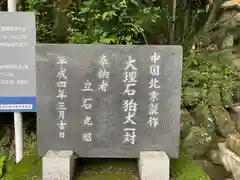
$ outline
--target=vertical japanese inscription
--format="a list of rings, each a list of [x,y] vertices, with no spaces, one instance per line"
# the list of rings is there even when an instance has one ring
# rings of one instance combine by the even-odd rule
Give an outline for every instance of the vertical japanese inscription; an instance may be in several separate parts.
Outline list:
[[[108,85],[108,81],[110,74],[110,72],[106,69],[109,68],[109,62],[106,56],[104,54],[100,56],[99,64],[99,68],[100,66],[97,76],[98,74],[98,79],[102,80],[101,81],[99,85],[98,86],[98,90],[100,91],[107,92]]]
[[[149,87],[148,88],[150,89],[149,98],[150,102],[148,108],[148,112],[149,118],[147,124],[151,127],[156,128],[159,124],[159,120],[157,116],[158,114],[158,98],[159,94],[157,91],[160,87],[158,78],[160,74],[160,67],[161,66],[157,65],[157,61],[159,61],[161,57],[160,56],[160,55],[155,52],[154,53],[150,58],[152,64],[150,64],[149,68],[149,72],[151,76],[149,83]]]
[[[68,80],[67,71],[66,67],[65,67],[68,63],[66,57],[62,56],[58,56],[57,61],[57,65],[59,65],[59,70],[57,73],[57,84],[56,82],[57,88],[57,96],[56,96],[58,100],[57,103],[57,118],[59,130],[59,135],[60,139],[64,139],[65,137],[65,126],[67,126],[67,124],[65,121],[65,117],[67,109],[65,105],[65,102],[68,96],[67,96],[66,92]]]
[[[82,100],[82,104],[81,107],[89,114],[85,116],[83,120],[83,125],[89,127],[94,126],[93,121],[89,111],[91,110],[93,105],[92,104],[93,98],[89,95],[84,96]],[[93,92],[92,84],[90,80],[86,80],[84,83],[84,88],[80,91],[82,91],[89,94],[89,93]],[[92,132],[86,131],[88,132],[83,132],[82,136],[82,140],[86,142],[91,142],[92,140]]]
[[[124,135],[122,143],[135,144],[136,140],[136,128],[133,126],[137,124],[135,121],[135,119],[137,111],[137,106],[138,106],[134,98],[134,97],[136,93],[135,87],[137,82],[137,73],[136,60],[129,56],[125,67],[124,68],[124,77],[123,81],[125,88],[123,94],[126,95],[127,95],[128,99],[125,100],[124,99],[122,104],[124,112],[126,113],[125,120],[123,123],[125,127],[124,130]]]

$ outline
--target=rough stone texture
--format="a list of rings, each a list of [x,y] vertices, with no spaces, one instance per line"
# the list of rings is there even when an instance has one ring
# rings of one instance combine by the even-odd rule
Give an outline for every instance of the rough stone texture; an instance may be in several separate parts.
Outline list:
[[[180,123],[181,82],[182,54],[182,50],[180,46],[133,46],[117,45],[49,44],[40,44],[36,46],[37,65],[37,98],[38,118],[37,122],[38,142],[38,149],[41,156],[45,154],[48,149],[60,149],[73,150],[80,157],[85,157],[138,158],[141,150],[158,151],[164,151],[172,158],[177,158],[179,149]],[[65,108],[67,108],[63,120],[59,118],[60,105],[58,104],[61,100],[58,99],[57,75],[60,70],[60,66],[58,63],[59,56],[63,57],[69,62],[65,65],[67,77],[67,86],[64,90],[64,95],[67,94],[67,98],[63,98]],[[149,94],[154,90],[150,86],[152,77],[149,71],[152,64],[152,59],[154,52],[161,55],[159,60],[156,62],[160,71],[156,77],[160,87],[155,90],[159,95],[152,107]],[[127,86],[128,82],[124,83],[126,66],[129,62],[130,57],[135,61],[134,65],[137,69],[136,85],[128,88],[136,91],[135,95],[128,95],[124,93]],[[105,65],[106,71],[110,73],[109,77],[104,79],[108,86],[106,92],[99,90],[100,85],[103,81],[98,76],[101,69],[100,60],[103,54],[108,58],[109,65]],[[91,84],[91,91],[87,92],[83,91],[88,79]],[[150,116],[154,111],[157,103],[157,116]],[[90,104],[89,110],[85,108],[84,104]],[[134,107],[136,102],[137,107],[136,114]],[[152,123],[156,117],[159,121]],[[126,72],[133,71],[131,67]],[[126,121],[128,117],[132,121]],[[65,124],[60,125],[61,120]],[[65,137],[61,136],[65,132]],[[83,103],[86,98],[87,102]],[[151,112],[147,111],[151,108]],[[92,123],[84,123],[89,121]]]
[[[189,133],[187,137],[183,139],[183,145],[187,152],[191,155],[196,157],[204,155],[207,149],[212,141],[212,135],[208,133],[208,132],[205,128],[197,127],[199,126],[194,126],[189,129]]]
[[[221,165],[222,164],[221,161],[220,154],[219,150],[214,149],[210,150],[207,154],[208,158],[213,164],[217,165]]]
[[[238,104],[237,104],[232,107],[231,106],[231,111],[233,116],[233,120],[234,120],[237,126],[238,132],[240,132],[240,103]]]
[[[226,172],[226,171],[223,166],[217,165],[212,164],[209,160],[203,159],[201,160],[195,160],[193,161],[200,165],[203,169],[209,176],[211,180],[224,180],[229,177],[231,177],[231,173]]]
[[[165,152],[159,151],[160,152],[154,151],[142,151],[140,152],[139,167],[139,172],[141,180],[169,180],[170,176],[170,162],[169,158]]]
[[[224,107],[227,108],[231,107],[234,103],[234,92],[233,87],[229,86],[226,86],[225,84],[221,86],[221,96]]]
[[[219,143],[218,146],[220,150],[220,155],[222,162],[222,163],[227,171],[231,172],[233,174],[234,180],[239,180],[240,178],[240,157],[238,156],[226,147],[226,143]]]
[[[42,173],[43,179],[44,180],[71,180],[72,176],[73,178],[74,168],[74,156],[73,151],[57,151],[49,150],[43,158],[42,163],[43,175]]]
[[[193,116],[196,120],[197,124],[201,127],[205,128],[208,132],[209,134],[213,134],[215,131],[215,127],[213,118],[209,109],[207,105],[205,104],[199,104],[196,108],[193,113]]]
[[[182,110],[180,121],[181,133],[180,132],[181,138],[185,138],[187,135],[190,128],[194,125],[195,121],[193,117],[191,115],[188,110],[184,109],[185,110]]]
[[[235,89],[235,101],[238,103],[240,103],[240,82]],[[240,68],[240,61],[239,59],[238,65]]]
[[[202,96],[202,92],[197,88],[190,87],[186,87],[183,91],[183,96],[182,94],[183,100],[183,104],[184,102],[185,106],[196,106],[201,100]]]
[[[222,104],[221,93],[220,89],[217,87],[213,87],[208,91],[207,100],[207,104],[211,105],[215,105],[217,106]]]
[[[240,156],[240,135],[238,134],[230,134],[227,139],[226,144],[229,149],[239,156]]]
[[[237,131],[235,124],[230,115],[222,106],[212,106],[210,109],[212,114],[213,114],[216,126],[216,129],[220,132],[222,136],[226,137],[229,135],[227,134],[236,133]]]

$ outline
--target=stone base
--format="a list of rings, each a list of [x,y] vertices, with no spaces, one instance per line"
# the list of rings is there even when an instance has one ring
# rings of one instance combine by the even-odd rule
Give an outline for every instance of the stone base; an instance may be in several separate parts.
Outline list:
[[[141,180],[169,180],[170,178],[170,162],[169,158],[165,152],[159,151],[144,151],[140,152],[140,158],[138,164],[139,172]]]
[[[71,180],[73,176],[74,170],[74,155],[73,151],[69,151],[49,150],[43,158],[42,165],[42,172],[43,180]]]

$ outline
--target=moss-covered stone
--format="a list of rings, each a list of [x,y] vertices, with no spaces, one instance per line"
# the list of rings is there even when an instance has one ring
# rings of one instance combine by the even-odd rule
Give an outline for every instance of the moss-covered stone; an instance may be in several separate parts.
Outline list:
[[[201,160],[194,160],[194,162],[198,165],[207,173],[211,180],[227,180],[228,177],[231,177],[231,173],[226,172],[225,168],[223,166],[219,165],[215,165],[208,161],[209,160],[203,159]]]
[[[234,96],[233,89],[227,85],[223,85],[221,88],[221,95],[223,106],[227,108],[234,104],[234,100],[233,98]]]
[[[228,135],[228,134],[235,133],[237,132],[237,128],[229,113],[225,110],[225,108],[221,106],[213,106],[210,108],[212,115],[213,115],[216,126],[216,128],[221,135],[225,137],[229,136]]]
[[[234,102],[236,103],[240,103],[240,82],[236,82],[238,83],[234,86],[233,90],[234,88]]]
[[[183,92],[182,96],[184,105],[188,107],[192,107],[197,105],[202,99],[202,94],[201,90],[197,89],[199,88],[186,87],[183,91]]]
[[[203,156],[210,145],[212,141],[212,134],[209,133],[206,129],[207,128],[197,127],[199,126],[194,126],[190,128],[188,136],[185,138],[184,138],[182,146],[185,148],[187,153],[192,156],[197,157]]]
[[[214,122],[213,117],[207,105],[203,103],[201,104],[199,104],[193,112],[193,115],[196,121],[197,125],[201,127],[206,129],[206,130],[209,134],[213,134],[215,131],[215,126]]]
[[[220,88],[216,87],[213,87],[209,89],[207,97],[207,104],[212,105],[222,105],[221,91]]]
[[[184,109],[183,109],[181,113],[181,119],[180,123],[181,129],[181,138],[185,138],[187,135],[190,128],[194,125],[195,121],[193,117],[191,115],[188,110]]]
[[[182,151],[181,153],[180,151],[180,155],[179,159],[173,160],[171,160],[171,174],[174,180],[211,180],[209,177],[200,166],[196,163],[194,161],[187,153]]]

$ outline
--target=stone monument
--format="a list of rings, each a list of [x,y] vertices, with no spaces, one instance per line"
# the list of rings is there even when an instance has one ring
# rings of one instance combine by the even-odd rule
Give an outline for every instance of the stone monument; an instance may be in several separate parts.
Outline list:
[[[54,167],[49,167],[49,158],[58,165],[59,173],[65,169],[60,165],[64,158],[69,163],[64,163],[66,174],[71,173],[73,152],[79,157],[90,158],[94,157],[101,158],[139,158],[139,169],[141,178],[145,180],[153,178],[162,179],[169,179],[169,158],[178,158],[180,127],[181,76],[182,64],[182,47],[176,46],[106,45],[53,44],[40,44],[36,46],[37,68],[37,111],[38,151],[43,158],[44,180],[51,179]],[[61,179],[71,179],[71,175],[64,177],[57,176],[58,172],[54,171],[54,177]],[[161,166],[164,173],[160,173]]]

